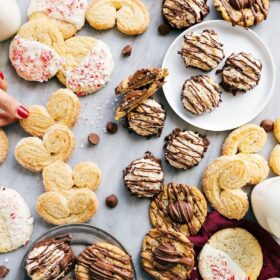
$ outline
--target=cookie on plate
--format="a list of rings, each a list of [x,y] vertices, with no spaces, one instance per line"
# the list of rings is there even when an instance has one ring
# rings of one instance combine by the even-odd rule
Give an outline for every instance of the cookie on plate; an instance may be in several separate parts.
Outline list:
[[[221,61],[222,61],[224,57],[223,45],[218,38],[218,34],[213,30],[207,29],[200,33],[189,33],[184,36],[184,42],[182,46],[182,49],[178,52],[182,57],[187,67],[191,67],[200,69],[204,71],[210,71],[218,66]]]
[[[77,280],[94,279],[110,279],[129,280],[133,280],[133,274],[131,257],[125,252],[117,246],[104,242],[100,242],[87,247],[77,258],[77,263],[75,269],[75,275]]]
[[[46,18],[52,22],[53,24],[57,26],[65,39],[72,37],[75,33],[83,27],[85,23],[85,16],[86,10],[88,5],[87,0],[73,0],[69,1],[55,0],[31,0],[28,9],[28,16],[30,20]]]
[[[166,186],[160,194],[155,197],[150,206],[150,216],[153,227],[158,227],[172,229],[182,233],[187,236],[194,235],[199,231],[205,220],[207,215],[207,204],[205,198],[198,188],[184,184],[177,184],[171,183]]]
[[[138,159],[132,162],[123,172],[123,176],[126,187],[135,195],[140,198],[148,198],[152,197],[162,191],[163,186],[164,176],[161,160],[153,156],[150,152],[146,152],[143,158]]]
[[[267,18],[268,13],[270,4],[270,0],[260,0],[256,1],[246,0],[214,0],[214,6],[216,7],[217,11],[221,12],[222,16],[225,20],[230,22],[234,25],[239,25],[245,27],[249,27],[253,25],[257,25],[258,24]]]
[[[142,246],[141,259],[141,263],[143,270],[150,274],[155,279],[167,280],[174,279],[189,279],[192,270],[194,266],[194,254],[193,245],[185,235],[172,229],[154,228],[145,235]]]
[[[199,164],[208,148],[209,143],[206,137],[203,137],[197,133],[190,131],[186,131],[188,130],[183,131],[177,128],[171,134],[166,137],[166,144],[164,145],[165,153],[165,157],[169,164],[175,168],[180,169],[188,169]]]
[[[114,68],[114,62],[113,57],[109,48],[103,41],[95,39],[96,38],[85,36],[75,36],[65,41],[65,57],[64,55],[65,62],[60,72],[58,72],[57,77],[61,83],[74,92],[79,96],[87,95],[96,92],[105,86],[109,81]]]
[[[185,109],[195,115],[200,115],[206,112],[211,112],[218,106],[221,101],[221,90],[219,86],[208,76],[199,75],[192,77],[186,81],[183,87],[181,95],[181,100]]]
[[[182,28],[187,28],[193,25],[202,21],[205,16],[209,13],[209,8],[207,4],[207,0],[163,0],[162,12],[164,17],[173,28],[181,29]]]
[[[92,0],[90,4],[86,14],[86,18],[89,24],[94,28],[98,30],[106,30],[112,28],[116,25],[119,30],[123,33],[127,35],[138,35],[144,33],[147,29],[150,23],[150,19],[149,10],[143,2],[139,0]]]
[[[256,58],[250,53],[241,52],[239,53],[233,53],[227,58],[223,68],[224,69],[217,71],[221,73],[222,79],[221,85],[225,91],[235,94],[238,92],[246,92],[254,88],[258,84],[261,77],[262,64],[260,60]]]
[[[63,63],[62,57],[65,53],[65,46],[62,34],[59,30],[53,23],[46,19],[37,19],[26,23],[22,26],[15,37],[10,44],[9,55],[12,64],[19,76],[25,80],[41,82],[47,81],[57,74]]]
[[[9,148],[9,141],[7,136],[3,129],[0,128],[0,165],[4,162],[8,154]]]
[[[262,268],[263,262],[263,256],[261,248],[256,238],[246,230],[241,228],[228,228],[219,231],[214,234],[211,237],[201,250],[198,260],[199,271],[203,279],[203,280],[224,279],[247,279],[256,280],[258,277]]]
[[[29,240],[31,236],[33,229],[33,220],[28,206],[20,194],[14,190],[9,188],[1,187],[0,185],[0,249],[0,253],[4,253],[12,251],[26,244]]]

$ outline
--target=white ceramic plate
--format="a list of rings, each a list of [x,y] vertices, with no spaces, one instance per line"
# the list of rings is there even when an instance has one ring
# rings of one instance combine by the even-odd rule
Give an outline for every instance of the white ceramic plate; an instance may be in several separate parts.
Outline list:
[[[273,59],[269,50],[261,38],[254,32],[250,29],[246,29],[238,26],[233,27],[231,24],[223,20],[214,20],[198,24],[181,33],[174,41],[169,48],[165,56],[162,67],[168,68],[170,73],[163,88],[167,101],[176,113],[180,117],[187,122],[199,128],[212,131],[223,131],[236,128],[250,121],[258,115],[264,108],[268,102],[273,92],[275,81],[275,68]],[[230,93],[223,91],[220,106],[210,113],[206,113],[197,117],[185,110],[181,102],[181,92],[184,81],[192,76],[203,74],[211,76],[218,84],[221,80],[220,76],[215,74],[216,70],[223,67],[225,59],[232,53],[241,51],[248,52],[261,60],[263,67],[259,84],[254,88],[244,94],[238,94],[234,96]],[[183,60],[178,52],[181,48],[185,34],[193,32],[201,32],[205,29],[212,29],[216,31],[219,39],[224,45],[225,58],[217,68],[208,73],[203,72],[199,70],[186,67]]]

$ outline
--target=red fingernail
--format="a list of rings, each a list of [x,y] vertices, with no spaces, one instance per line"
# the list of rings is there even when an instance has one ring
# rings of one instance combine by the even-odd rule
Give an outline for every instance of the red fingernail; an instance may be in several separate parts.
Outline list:
[[[4,75],[2,71],[0,71],[0,77],[3,81],[4,79]]]
[[[29,116],[29,112],[24,106],[20,106],[19,108],[18,106],[17,112],[19,116],[23,118],[27,118]]]

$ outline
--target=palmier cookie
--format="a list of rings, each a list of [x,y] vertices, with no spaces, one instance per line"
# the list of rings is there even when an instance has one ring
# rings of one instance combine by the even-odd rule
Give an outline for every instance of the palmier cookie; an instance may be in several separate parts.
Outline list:
[[[174,229],[174,230],[182,233],[187,236],[194,235],[199,231],[205,220],[207,215],[207,204],[205,198],[198,188],[183,184],[177,184],[171,183],[164,187],[163,192],[156,196],[152,202],[150,208],[150,216],[153,227],[160,227],[166,229]]]
[[[129,129],[139,135],[145,137],[149,137],[155,135],[160,138],[163,129],[166,116],[166,112],[162,105],[153,99],[151,98],[145,100],[137,106],[134,110],[130,111],[127,115]]]
[[[162,12],[164,17],[173,28],[187,28],[193,25],[202,21],[205,16],[209,13],[209,8],[207,4],[207,0],[163,0]]]
[[[77,263],[75,269],[75,275],[77,280],[94,279],[108,279],[129,280],[133,280],[133,274],[131,257],[125,252],[117,246],[104,242],[100,242],[87,247],[77,258]]]
[[[270,166],[272,170],[275,174],[280,176],[280,146],[279,144],[275,146],[271,153],[269,161]]]
[[[256,1],[246,0],[214,0],[214,5],[219,12],[221,12],[223,18],[228,21],[235,25],[239,25],[244,27],[248,27],[254,25],[256,25],[266,19],[268,14],[269,8],[269,0],[260,0]]]
[[[34,136],[42,137],[46,133],[47,129],[55,123],[60,123],[72,128],[76,123],[80,113],[80,104],[79,100],[75,94],[71,91],[67,89],[59,89],[52,94],[49,99],[45,107],[40,105],[33,105],[28,107],[29,113],[29,117],[25,119],[21,119],[20,122],[21,125],[26,132]]]
[[[33,230],[33,220],[28,206],[24,200],[19,193],[12,189],[3,187],[0,186],[0,238],[0,253],[4,253],[12,251],[26,244],[30,238]]]
[[[20,29],[10,45],[9,56],[12,64],[19,76],[25,80],[41,82],[47,81],[57,74],[58,70],[62,67],[63,62],[62,57],[65,53],[65,46],[62,34],[55,25],[46,19],[36,19],[24,24]]]
[[[258,84],[261,77],[262,64],[260,60],[254,57],[249,53],[239,52],[241,53],[233,53],[228,57],[222,70],[217,71],[221,72],[222,80],[221,85],[225,91],[235,94],[238,92],[246,92],[254,88]]]
[[[169,164],[175,168],[180,169],[188,169],[199,164],[203,157],[207,149],[209,144],[208,140],[197,133],[190,131],[183,131],[179,129],[175,129],[171,134],[166,137],[166,144],[164,145],[165,153],[165,157]]]
[[[153,156],[150,152],[146,152],[143,158],[138,159],[134,161],[124,170],[123,175],[124,181],[127,188],[135,195],[140,198],[148,198],[152,197],[162,191],[163,186],[164,176],[161,160]]]
[[[224,279],[245,279],[256,280],[258,277],[262,268],[263,262],[263,254],[259,243],[255,237],[245,229],[235,227],[237,228],[229,228],[220,230],[213,235],[211,237],[201,250],[198,260],[199,271],[203,279],[203,280]]]
[[[30,20],[47,18],[49,20],[55,25],[57,26],[65,39],[72,37],[75,33],[83,27],[85,23],[85,16],[86,10],[88,5],[87,0],[72,0],[67,2],[60,0],[31,0],[28,10],[28,16]]]
[[[182,57],[187,67],[191,67],[200,69],[204,71],[210,71],[218,66],[221,61],[223,60],[224,56],[223,45],[218,39],[218,34],[213,30],[207,29],[200,33],[190,33],[185,35],[183,44],[182,49],[178,52]]]
[[[265,144],[267,139],[267,135],[264,129],[258,125],[252,124],[247,124],[236,129],[231,132],[226,138],[223,145],[222,150],[222,155],[233,155],[239,152],[247,154],[256,153],[261,151]]]
[[[86,18],[89,24],[94,28],[98,30],[106,30],[112,28],[116,25],[119,31],[127,35],[138,35],[144,33],[147,29],[149,25],[150,21],[150,17],[148,9],[142,1],[138,0],[92,0],[90,4],[86,14]]]
[[[55,124],[48,128],[42,139],[35,137],[29,137],[21,139],[18,143],[15,149],[15,157],[18,163],[28,170],[35,172],[41,172],[44,168],[57,160],[67,161],[71,156],[75,146],[75,141],[74,136],[72,132],[69,128],[64,125],[60,124]]]
[[[221,88],[208,76],[204,76],[201,75],[192,77],[186,81],[183,87],[181,95],[181,100],[185,109],[195,115],[200,115],[206,112],[211,112],[217,107],[218,107],[221,100]]]
[[[65,46],[66,50],[64,58],[65,62],[60,72],[58,72],[57,77],[61,83],[74,92],[79,96],[87,95],[96,92],[105,86],[109,81],[114,68],[114,61],[109,47],[102,41],[92,37],[82,36],[75,36],[65,41]]]
[[[9,141],[7,136],[5,132],[0,128],[0,165],[4,162],[8,154],[9,148]]]
[[[278,117],[275,121],[273,126],[274,134],[278,142],[280,143],[280,117]]]
[[[145,235],[142,247],[141,258],[141,264],[143,269],[155,279],[165,280],[176,279],[189,279],[192,270],[194,266],[194,254],[193,245],[185,235],[172,229],[154,228]]]

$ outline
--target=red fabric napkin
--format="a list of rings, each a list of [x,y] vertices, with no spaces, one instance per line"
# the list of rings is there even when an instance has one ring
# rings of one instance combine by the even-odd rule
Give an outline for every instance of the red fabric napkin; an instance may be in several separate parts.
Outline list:
[[[270,234],[265,230],[258,224],[252,221],[246,220],[245,219],[238,221],[234,220],[230,220],[222,216],[216,212],[212,212],[208,214],[206,221],[203,226],[198,235],[187,238],[195,245],[194,248],[197,256],[204,245],[213,234],[219,230],[226,228],[235,227],[240,227],[245,229],[251,233],[258,241],[262,249],[263,255],[263,267],[259,276],[257,280],[266,280],[272,277],[280,277],[280,247]],[[197,263],[191,275],[191,280],[202,280],[197,267]]]

